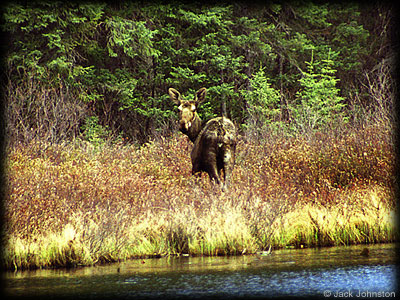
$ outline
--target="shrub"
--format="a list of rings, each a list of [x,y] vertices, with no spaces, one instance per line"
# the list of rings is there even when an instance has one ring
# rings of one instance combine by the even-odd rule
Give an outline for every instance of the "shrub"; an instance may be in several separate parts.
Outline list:
[[[150,142],[139,148],[129,145],[107,143],[95,151],[80,144],[61,145],[33,142],[27,146],[17,145],[9,150],[7,170],[10,193],[5,203],[5,216],[3,265],[7,268],[30,268],[48,266],[90,264],[134,257],[189,254],[196,255],[223,255],[251,253],[271,247],[302,246],[316,246],[394,241],[397,237],[397,229],[393,222],[394,202],[394,152],[387,132],[377,126],[348,132],[344,136],[316,133],[313,138],[278,138],[269,143],[238,141],[236,166],[232,174],[231,191],[223,193],[210,183],[207,175],[196,177],[191,175],[190,151],[192,146],[185,136],[175,136]]]
[[[105,141],[110,134],[109,130],[105,127],[99,124],[99,119],[96,115],[91,117],[87,117],[84,124],[81,128],[82,129],[84,138],[91,143],[96,147],[100,147],[104,145]]]

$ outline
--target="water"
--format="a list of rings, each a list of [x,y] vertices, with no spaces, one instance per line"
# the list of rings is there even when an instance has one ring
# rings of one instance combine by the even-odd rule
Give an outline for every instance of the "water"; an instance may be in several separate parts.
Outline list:
[[[72,298],[76,299],[99,298],[103,299],[128,298],[171,298],[175,299],[184,298],[254,298],[298,296],[314,296],[334,299],[341,298],[394,298],[396,294],[396,244],[381,244],[379,245],[340,247],[313,249],[277,250],[266,256],[257,255],[234,257],[189,257],[134,260],[108,265],[75,269],[42,270],[19,272],[8,272],[3,276],[6,296],[19,298],[30,296],[49,299]],[[360,254],[365,247],[369,249],[369,256]]]

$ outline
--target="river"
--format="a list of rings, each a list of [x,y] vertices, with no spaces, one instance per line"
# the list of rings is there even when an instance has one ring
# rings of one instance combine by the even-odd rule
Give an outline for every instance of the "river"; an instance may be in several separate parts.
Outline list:
[[[329,299],[348,298],[358,299],[385,298],[394,298],[397,294],[396,287],[396,244],[344,246],[315,249],[289,249],[272,251],[269,255],[250,255],[231,257],[174,257],[155,259],[139,259],[99,266],[70,269],[61,269],[9,272],[3,274],[3,287],[8,298],[25,298],[29,296],[40,299],[96,299],[118,299],[122,298],[143,299],[217,298],[221,299],[302,296],[307,297],[312,296]]]

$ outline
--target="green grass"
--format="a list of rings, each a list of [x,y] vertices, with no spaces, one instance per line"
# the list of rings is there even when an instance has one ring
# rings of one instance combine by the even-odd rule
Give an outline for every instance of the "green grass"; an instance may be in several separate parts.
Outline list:
[[[55,145],[38,142],[27,145],[15,145],[8,150],[8,197],[6,202],[2,265],[7,269],[88,265],[132,258],[187,254],[194,255],[236,255],[253,253],[273,247],[308,247],[396,241],[398,235],[394,217],[395,212],[393,163],[394,159],[390,133],[377,126],[351,132],[338,136],[318,133],[311,139],[275,137],[261,143],[239,141],[237,148],[237,158],[230,191],[223,193],[210,183],[206,174],[199,177],[191,176],[190,150],[192,146],[186,137],[178,134],[173,137],[156,140],[139,148],[132,145],[114,144],[96,148],[87,143],[79,142],[63,145]]]

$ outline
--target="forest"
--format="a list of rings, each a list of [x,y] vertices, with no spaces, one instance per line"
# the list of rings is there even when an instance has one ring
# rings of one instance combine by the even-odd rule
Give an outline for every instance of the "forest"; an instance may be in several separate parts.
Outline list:
[[[174,131],[177,113],[167,94],[168,87],[175,87],[189,99],[201,86],[208,89],[208,102],[200,108],[201,118],[207,119],[220,114],[221,101],[225,101],[229,115],[243,133],[250,133],[258,137],[264,133],[278,128],[292,134],[329,129],[348,122],[356,127],[366,116],[391,121],[393,84],[391,73],[394,56],[392,45],[392,10],[383,4],[361,5],[354,3],[327,4],[320,5],[309,1],[284,4],[250,5],[239,2],[218,5],[161,1],[152,3],[84,4],[53,2],[34,2],[24,5],[13,3],[5,7],[3,28],[8,34],[6,62],[7,77],[6,96],[8,100],[7,113],[7,135],[10,141],[28,142],[38,138],[52,143],[80,138],[92,141],[119,137],[141,145],[154,137],[170,135]]]
[[[296,248],[378,243],[398,241],[395,166],[394,62],[394,10],[389,3],[325,3],[301,1],[254,4],[239,2],[203,3],[169,2],[86,3],[33,1],[8,3],[4,8],[2,29],[6,33],[4,86],[6,135],[6,172],[7,194],[4,203],[1,267],[5,269],[81,266],[141,257],[158,257],[172,255],[240,255],[281,248]],[[193,145],[178,129],[178,109],[168,95],[169,87],[179,90],[186,99],[191,99],[199,88],[207,87],[207,97],[198,110],[203,121],[221,115],[223,105],[239,132],[231,189],[221,192],[203,173],[199,178],[191,175],[190,152]]]

